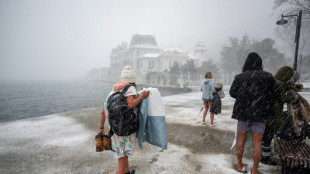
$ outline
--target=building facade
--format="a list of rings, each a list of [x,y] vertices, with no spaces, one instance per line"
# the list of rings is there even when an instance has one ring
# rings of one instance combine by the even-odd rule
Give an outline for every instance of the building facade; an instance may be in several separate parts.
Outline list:
[[[118,80],[123,67],[126,65],[130,65],[136,75],[136,83],[146,83],[146,77],[148,73],[162,73],[165,71],[169,71],[174,62],[178,62],[180,66],[184,64],[188,60],[194,60],[195,64],[199,65],[205,58],[206,49],[203,42],[198,42],[195,48],[195,56],[186,51],[178,48],[163,49],[159,47],[154,36],[150,35],[133,35],[129,46],[125,41],[112,50],[110,58],[110,69],[109,76],[110,78]]]

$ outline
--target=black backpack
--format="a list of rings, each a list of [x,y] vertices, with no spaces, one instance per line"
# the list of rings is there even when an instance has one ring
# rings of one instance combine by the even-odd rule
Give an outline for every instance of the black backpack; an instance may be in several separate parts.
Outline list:
[[[107,103],[107,107],[109,114],[109,123],[111,128],[109,134],[112,135],[114,133],[119,136],[126,136],[130,135],[135,132],[137,132],[139,128],[139,124],[138,111],[136,108],[129,109],[128,106],[126,99],[125,94],[130,86],[133,86],[131,85],[126,85],[122,91],[123,92],[117,92],[111,95],[108,99]]]

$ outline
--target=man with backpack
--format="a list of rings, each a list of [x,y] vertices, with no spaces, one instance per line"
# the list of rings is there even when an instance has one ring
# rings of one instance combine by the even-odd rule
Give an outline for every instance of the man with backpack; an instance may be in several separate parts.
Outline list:
[[[135,80],[134,74],[130,66],[126,65],[121,73],[121,81],[117,82],[113,87],[113,89],[108,96],[106,100],[104,105],[104,109],[103,113],[101,117],[99,134],[104,134],[104,124],[106,117],[108,120],[109,134],[111,137],[111,149],[118,160],[118,166],[116,174],[134,174],[136,170],[129,171],[129,167],[128,156],[131,156],[133,153],[134,146],[136,139],[136,133],[139,127],[139,122],[137,113],[138,111],[137,106],[144,98],[148,97],[149,93],[147,91],[143,91],[140,96],[137,96]]]

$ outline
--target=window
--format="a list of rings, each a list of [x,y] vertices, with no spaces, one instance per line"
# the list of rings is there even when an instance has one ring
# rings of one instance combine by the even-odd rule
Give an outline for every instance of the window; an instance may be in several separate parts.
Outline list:
[[[150,60],[149,63],[149,68],[152,69],[153,69],[154,65],[154,64],[153,60]]]

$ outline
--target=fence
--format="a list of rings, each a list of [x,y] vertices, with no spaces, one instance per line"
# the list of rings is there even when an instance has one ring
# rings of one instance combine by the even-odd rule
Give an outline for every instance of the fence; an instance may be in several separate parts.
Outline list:
[[[186,86],[200,86],[202,81],[204,78],[204,74],[198,73],[185,73],[187,74],[181,73],[176,74],[166,73],[149,73],[145,75],[142,74],[138,75],[137,79],[138,83],[165,87],[172,86],[184,88],[182,87]],[[214,74],[214,81],[223,83],[225,85],[230,85],[232,82],[236,73],[224,73],[220,74]]]

